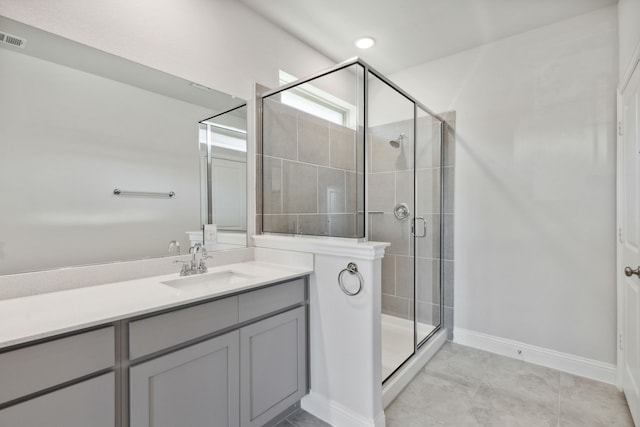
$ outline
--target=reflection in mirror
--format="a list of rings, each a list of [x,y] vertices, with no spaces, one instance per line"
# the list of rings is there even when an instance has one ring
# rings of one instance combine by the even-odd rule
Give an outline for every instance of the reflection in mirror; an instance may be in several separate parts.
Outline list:
[[[201,169],[207,173],[201,174],[201,193],[209,196],[202,203],[203,211],[201,216],[207,220],[202,232],[190,232],[190,240],[192,245],[197,242],[204,243],[207,250],[231,249],[246,246],[246,218],[247,134],[246,126],[247,120],[247,106],[243,105],[201,121],[200,125]]]
[[[178,240],[184,254],[190,245],[188,232],[200,228],[209,218],[202,215],[202,205],[208,205],[208,193],[201,193],[199,122],[245,103],[229,95],[149,68],[0,16],[0,31],[24,40],[21,46],[0,43],[0,177],[4,187],[0,201],[0,275],[70,266],[167,256],[169,241]],[[243,200],[235,203],[245,203],[245,196],[235,194]],[[247,124],[235,125],[242,130]]]

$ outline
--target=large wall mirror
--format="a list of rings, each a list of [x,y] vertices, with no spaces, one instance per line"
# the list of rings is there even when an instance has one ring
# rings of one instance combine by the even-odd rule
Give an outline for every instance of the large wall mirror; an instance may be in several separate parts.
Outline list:
[[[63,267],[167,256],[169,241],[178,240],[184,254],[193,243],[207,237],[207,247],[212,250],[246,247],[246,109],[244,101],[213,89],[172,76],[0,16],[0,32],[10,36],[0,37],[0,178],[4,190],[0,194],[0,275]],[[203,224],[216,224],[211,232],[205,237]]]

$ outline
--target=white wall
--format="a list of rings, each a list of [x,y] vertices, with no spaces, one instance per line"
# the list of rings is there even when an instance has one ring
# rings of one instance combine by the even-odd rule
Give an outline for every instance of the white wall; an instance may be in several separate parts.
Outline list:
[[[282,68],[295,75],[301,77],[331,66],[333,62],[260,17],[235,0],[112,0],[108,1],[86,0],[0,0],[0,15],[22,22],[192,81],[200,83],[245,99],[250,97],[254,80],[269,87],[278,87],[278,69]]]
[[[393,74],[390,78],[435,111],[457,110],[455,196],[455,326],[609,363],[615,363],[616,302],[615,295],[615,112],[617,69],[617,9],[609,7]]]
[[[0,107],[1,127],[0,182],[5,183],[0,202],[0,274],[167,255],[167,242],[175,239],[185,245],[189,242],[185,233],[200,227],[200,172],[197,122],[208,115],[211,110],[71,68],[5,49],[0,49]],[[175,192],[175,199],[114,197],[113,188],[142,191]],[[33,256],[34,247],[41,253],[47,256]]]
[[[618,7],[619,33],[619,77],[622,83],[623,78],[630,70],[634,56],[638,54],[638,50],[640,50],[640,0],[619,0]]]

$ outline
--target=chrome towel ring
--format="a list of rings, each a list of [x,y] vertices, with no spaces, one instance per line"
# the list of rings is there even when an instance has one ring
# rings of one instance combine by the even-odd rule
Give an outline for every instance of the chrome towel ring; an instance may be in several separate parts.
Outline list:
[[[338,276],[338,283],[341,289],[346,295],[350,296],[354,296],[360,293],[362,289],[363,285],[363,276],[359,273],[357,263],[350,262],[345,269],[341,270]],[[347,272],[357,276],[359,285],[356,291],[352,292],[346,289],[343,282],[343,274]]]

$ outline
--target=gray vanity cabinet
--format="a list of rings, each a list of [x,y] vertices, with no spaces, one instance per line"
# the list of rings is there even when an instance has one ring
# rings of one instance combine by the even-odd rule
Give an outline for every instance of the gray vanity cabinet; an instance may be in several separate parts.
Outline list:
[[[42,426],[53,427],[115,427],[115,376],[112,372],[107,374],[66,387],[0,410],[0,426],[7,427],[38,427]]]
[[[306,366],[306,279],[300,278],[227,297],[128,322],[129,340],[129,427],[255,427],[262,426],[300,400],[307,391]]]
[[[116,385],[114,369],[116,361],[115,338],[115,327],[109,326],[95,330],[87,331],[64,337],[56,337],[42,342],[26,345],[0,352],[0,426],[5,427],[114,427],[116,423]]]
[[[241,427],[260,427],[299,400],[306,392],[306,315],[304,307],[297,308],[244,327],[240,331],[241,361],[240,365],[241,415]]]
[[[223,335],[143,363],[130,369],[130,413],[131,427],[169,427],[184,426],[239,427],[239,331],[234,331]]]

